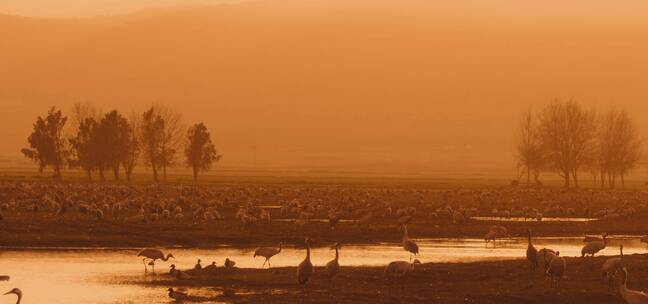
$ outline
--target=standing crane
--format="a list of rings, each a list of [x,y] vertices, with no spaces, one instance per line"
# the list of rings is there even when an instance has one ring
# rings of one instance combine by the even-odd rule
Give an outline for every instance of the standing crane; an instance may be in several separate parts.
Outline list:
[[[403,237],[402,244],[404,249],[410,253],[410,262],[412,259],[412,255],[416,256],[419,252],[419,248],[416,242],[410,239],[408,234],[407,225],[408,224],[405,224],[401,227],[403,227]]]
[[[592,257],[597,253],[605,248],[607,244],[607,240],[606,239],[608,235],[603,233],[602,240],[589,242],[583,246],[582,250],[581,251],[582,257],[586,257],[584,256],[589,255]]]
[[[270,258],[271,258],[281,252],[283,243],[280,242],[278,248],[270,247],[261,247],[256,249],[254,253],[253,257],[256,258],[256,256],[261,256],[265,258],[265,260],[262,266],[262,268],[264,267],[267,262],[269,269],[270,267]]]
[[[151,265],[153,269],[153,273],[154,271],[154,265],[156,260],[168,261],[169,258],[174,258],[174,256],[170,253],[165,256],[161,250],[157,249],[146,248],[148,249],[144,249],[138,253],[137,257],[143,257],[142,261],[143,261],[145,268],[145,272],[148,270],[146,260],[150,260],[149,266],[150,265]]]
[[[563,278],[566,271],[566,263],[563,258],[559,256],[560,252],[557,251],[554,257],[550,260],[548,270],[547,268],[546,274],[550,277],[552,285],[552,289],[557,290],[559,282]],[[545,256],[547,253],[545,250]]]
[[[401,261],[394,261],[388,264],[385,269],[384,272],[387,277],[391,279],[399,279],[402,284],[400,289],[404,289],[405,277],[409,273],[414,271],[415,265],[420,265],[421,263],[417,258],[413,262]]]
[[[313,266],[310,258],[311,248],[310,249],[311,243],[311,239],[306,237],[305,242],[307,254],[304,260],[300,263],[298,267],[297,278],[298,283],[305,286],[308,282],[313,272]]]
[[[529,228],[528,233],[528,245],[526,253],[527,260],[529,261],[531,271],[535,271],[538,265],[538,250],[534,247],[532,243],[532,238],[531,231]]]
[[[626,303],[631,304],[648,304],[648,294],[640,291],[629,289],[627,287],[627,281],[628,273],[626,268],[622,266],[621,271],[622,279],[619,288],[619,293]]]
[[[624,266],[623,261],[623,247],[622,243],[619,247],[620,251],[619,257],[613,257],[606,260],[602,266],[602,280],[607,282],[610,289],[612,288],[613,279],[618,271]]]
[[[333,287],[333,280],[339,271],[340,266],[339,263],[339,250],[341,246],[339,242],[334,245],[335,253],[335,258],[327,263],[326,266],[326,273],[329,281],[329,285]]]

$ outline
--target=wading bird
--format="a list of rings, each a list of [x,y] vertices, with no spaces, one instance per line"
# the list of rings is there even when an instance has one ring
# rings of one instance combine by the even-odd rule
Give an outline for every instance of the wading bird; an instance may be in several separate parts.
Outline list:
[[[410,239],[408,233],[407,226],[406,224],[402,226],[403,228],[403,237],[402,244],[404,249],[410,253],[410,262],[412,259],[412,255],[416,256],[419,252],[419,248],[416,242]]]
[[[16,304],[20,304],[22,299],[23,294],[21,290],[17,288],[13,288],[12,290],[3,295],[14,294],[18,297],[17,298]]]
[[[216,262],[213,261],[211,264],[203,268],[202,271],[206,271],[204,272],[211,271],[215,271],[217,269]]]
[[[170,267],[170,274],[175,276],[176,278],[180,280],[185,280],[190,279],[193,277],[191,275],[183,271],[176,269],[176,267],[173,263]]]
[[[147,270],[147,266],[146,261],[147,259],[151,260],[151,264],[148,265],[152,265],[154,272],[154,265],[156,260],[168,261],[169,258],[174,258],[174,256],[170,253],[165,257],[162,251],[157,249],[146,248],[139,252],[137,256],[140,257],[138,256],[144,257],[142,260],[144,264],[145,268],[145,273]]]
[[[606,239],[608,235],[607,234],[603,234],[602,239],[601,241],[593,241],[588,243],[584,245],[581,251],[582,257],[586,257],[584,256],[589,255],[592,257],[597,253],[602,250],[606,247],[607,241]]]
[[[560,281],[563,277],[565,273],[566,269],[566,263],[563,258],[559,256],[559,251],[557,251],[554,257],[550,260],[548,270],[547,268],[546,274],[550,277],[552,285],[552,289],[556,290],[558,289],[558,285]]]
[[[340,266],[339,263],[339,250],[341,246],[339,242],[334,245],[335,253],[335,258],[327,263],[326,266],[326,273],[329,281],[329,285],[333,286],[333,280],[339,271]]]
[[[547,248],[543,248],[538,251],[538,257],[542,257],[544,272],[546,272],[549,266],[549,264],[551,260],[556,255],[554,250],[552,249]]]
[[[421,262],[416,258],[413,262],[401,261],[396,261],[390,262],[387,266],[384,271],[385,275],[392,278],[397,277],[402,277],[414,270],[415,265],[419,264],[420,266]]]
[[[530,264],[530,267],[531,271],[535,271],[538,265],[538,250],[534,247],[532,243],[532,238],[531,231],[529,228],[528,233],[528,245],[527,249],[526,254],[527,259]]]
[[[308,282],[312,274],[313,270],[313,266],[311,262],[310,256],[311,250],[310,251],[311,242],[311,238],[305,238],[305,242],[307,254],[304,260],[300,263],[298,267],[297,278],[298,283],[305,286]]]
[[[620,248],[620,257],[613,257],[606,260],[602,266],[602,279],[605,283],[606,280],[609,288],[612,288],[612,283],[614,278],[616,274],[623,266],[623,246],[621,243]]]
[[[174,290],[173,288],[168,288],[168,296],[173,299],[178,300],[184,300],[188,298],[188,294],[184,292]]]
[[[200,270],[202,269],[201,260],[202,259],[198,259],[196,265],[194,266],[194,270]]]
[[[262,266],[262,268],[264,267],[267,262],[269,269],[270,267],[270,258],[271,258],[276,255],[282,251],[282,243],[280,242],[278,248],[270,247],[261,247],[256,249],[253,256],[254,258],[257,256],[261,256],[265,258],[265,260]]]
[[[622,266],[621,271],[621,283],[619,287],[619,293],[626,303],[631,304],[648,304],[648,294],[640,291],[629,289],[627,287],[627,281],[628,273],[626,268]]]
[[[224,266],[229,269],[233,268],[236,263],[235,261],[231,260],[228,258],[227,257],[224,263]]]

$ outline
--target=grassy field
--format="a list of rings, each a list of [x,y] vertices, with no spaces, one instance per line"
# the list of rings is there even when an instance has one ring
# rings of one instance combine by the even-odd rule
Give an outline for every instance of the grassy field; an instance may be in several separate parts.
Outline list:
[[[188,220],[178,222],[172,219],[141,223],[125,222],[124,217],[114,218],[108,217],[100,221],[91,220],[85,215],[69,212],[62,216],[55,216],[54,211],[44,211],[32,214],[27,207],[21,212],[5,213],[0,223],[0,246],[18,247],[29,246],[67,247],[72,246],[126,247],[163,246],[211,247],[225,244],[237,246],[251,246],[262,243],[276,243],[280,241],[297,244],[307,236],[322,242],[368,243],[383,242],[399,242],[402,236],[396,216],[375,219],[369,225],[360,225],[350,222],[341,222],[334,231],[329,228],[328,224],[314,221],[302,226],[286,222],[261,223],[243,226],[233,218],[237,206],[221,209],[226,219],[215,222]],[[306,189],[325,189],[331,187],[338,189],[367,189],[373,192],[398,189],[409,191],[430,191],[454,189],[501,189],[506,192],[512,189],[504,179],[445,179],[384,176],[340,175],[321,173],[303,177],[301,173],[259,172],[219,172],[219,175],[208,175],[197,185],[217,189],[254,189],[268,187]],[[461,237],[482,238],[492,225],[501,224],[507,228],[509,236],[524,236],[530,227],[536,236],[563,236],[607,233],[616,234],[645,235],[648,231],[648,210],[638,210],[628,217],[587,222],[501,222],[468,220],[463,224],[455,224],[450,218],[430,218],[425,214],[415,217],[409,225],[410,236],[414,238],[449,237]],[[33,171],[22,168],[0,173],[0,181],[27,181],[39,184],[59,183],[48,178],[36,177]],[[193,185],[188,176],[175,172],[169,175],[169,182],[161,187],[173,188],[177,184]],[[87,183],[82,175],[67,175],[62,184]],[[140,172],[135,177],[134,185],[143,186],[150,183],[148,174]],[[562,195],[571,195],[569,191],[549,187]],[[618,191],[632,196],[637,190]],[[454,200],[455,205],[463,202]],[[583,195],[590,197],[586,190]],[[320,213],[319,218],[327,216]]]

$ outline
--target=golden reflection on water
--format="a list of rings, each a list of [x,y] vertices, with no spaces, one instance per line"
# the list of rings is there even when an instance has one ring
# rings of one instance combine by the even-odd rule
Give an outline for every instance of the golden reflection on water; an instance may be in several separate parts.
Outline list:
[[[169,303],[165,287],[145,287],[117,281],[115,277],[144,275],[142,260],[136,257],[137,250],[112,250],[80,249],[76,250],[0,250],[0,274],[10,275],[12,280],[0,283],[0,291],[4,293],[14,287],[21,288],[24,293],[23,304],[64,303]],[[468,262],[523,258],[526,246],[526,238],[512,238],[498,242],[495,248],[479,239],[429,239],[417,240],[421,249],[419,259],[425,262]],[[157,274],[168,272],[168,267],[172,262],[181,269],[192,268],[199,257],[205,266],[215,260],[220,267],[227,256],[236,261],[238,267],[260,267],[264,258],[252,258],[253,249],[222,247],[213,249],[167,249],[177,257],[171,262],[157,262]],[[340,263],[344,266],[382,266],[394,260],[407,260],[410,256],[397,244],[355,245],[343,245],[340,254]],[[583,245],[582,238],[538,238],[533,241],[537,248],[546,247],[561,251],[563,256],[580,256],[580,250]],[[601,251],[600,255],[618,255],[618,244],[624,243],[624,254],[646,253],[646,246],[636,237],[615,237],[609,240],[608,247]],[[306,252],[300,248],[285,248],[280,254],[272,258],[272,266],[296,266],[303,258]],[[334,252],[327,247],[313,249],[312,259],[315,266],[322,266],[334,257]],[[15,296],[0,296],[0,303],[15,303]],[[202,293],[208,296],[213,296],[218,292],[214,290],[195,291],[191,293]],[[150,280],[156,276],[148,276]]]

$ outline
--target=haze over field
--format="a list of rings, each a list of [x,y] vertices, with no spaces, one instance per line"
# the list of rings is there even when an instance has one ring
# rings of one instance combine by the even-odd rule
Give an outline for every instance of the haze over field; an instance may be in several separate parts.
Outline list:
[[[648,1],[465,1],[263,0],[204,6],[180,6],[176,4],[203,5],[218,1],[96,1],[89,7],[86,1],[2,1],[0,5],[0,107],[0,155],[6,159],[21,159],[19,149],[24,147],[34,118],[53,105],[69,110],[75,101],[91,101],[103,109],[142,110],[155,101],[177,108],[188,121],[204,121],[209,127],[226,166],[406,172],[431,172],[442,170],[481,172],[496,169],[509,174],[514,171],[515,131],[521,114],[531,106],[537,108],[555,98],[572,99],[601,110],[614,106],[628,109],[643,135],[648,131],[648,56]]]

